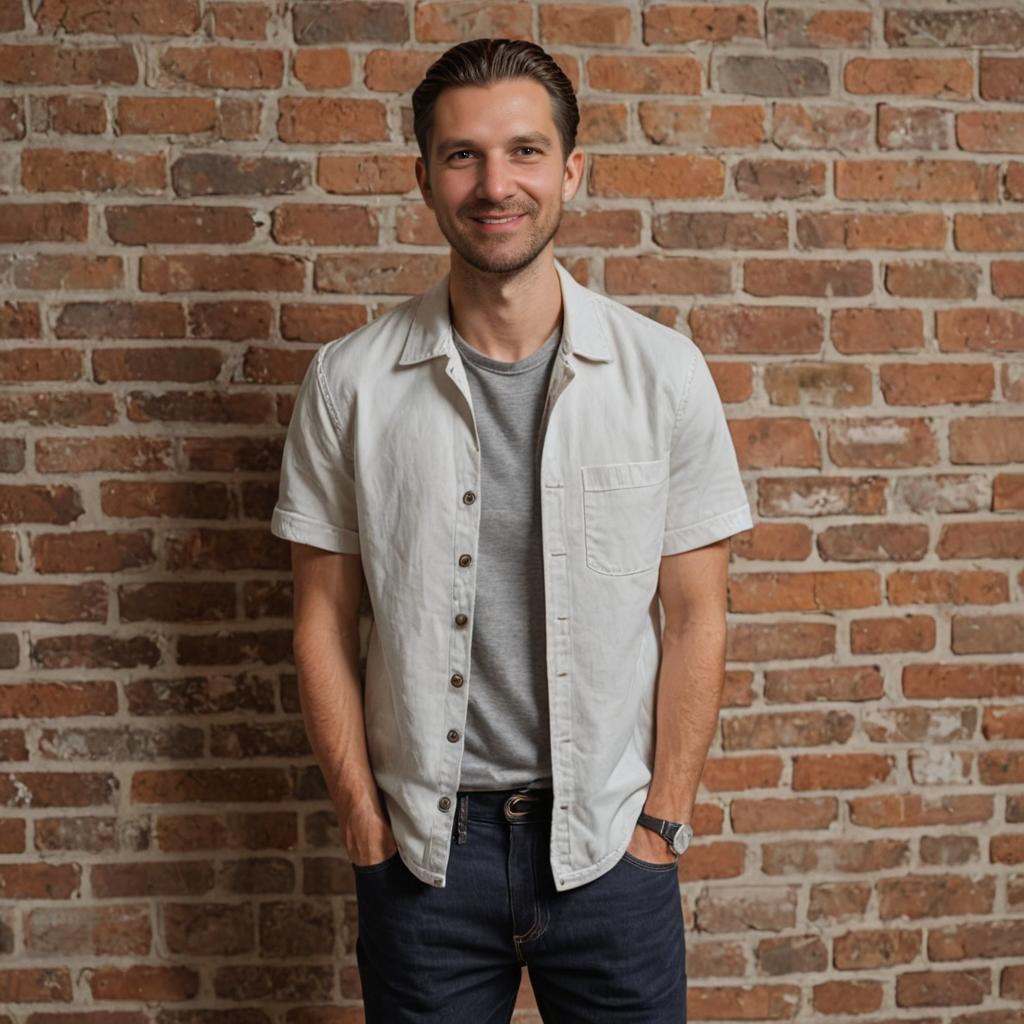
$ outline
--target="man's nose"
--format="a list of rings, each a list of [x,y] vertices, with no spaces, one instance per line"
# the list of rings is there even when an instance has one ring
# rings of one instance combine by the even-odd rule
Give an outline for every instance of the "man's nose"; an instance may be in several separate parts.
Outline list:
[[[481,162],[477,187],[477,195],[492,201],[499,201],[509,194],[513,189],[511,177],[502,159],[487,159]]]

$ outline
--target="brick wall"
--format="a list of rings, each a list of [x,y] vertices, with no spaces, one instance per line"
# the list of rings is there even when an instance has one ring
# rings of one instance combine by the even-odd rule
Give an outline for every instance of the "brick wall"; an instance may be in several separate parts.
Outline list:
[[[291,399],[313,350],[427,286],[447,269],[447,246],[415,189],[409,95],[429,63],[451,43],[479,35],[530,36],[550,48],[578,88],[589,172],[557,235],[557,253],[581,280],[692,336],[707,355],[726,405],[757,525],[732,543],[727,700],[698,805],[699,842],[680,862],[693,1020],[815,1020],[979,1024],[1019,1023],[1024,989],[1024,464],[1024,3],[922,2],[639,4],[213,2],[209,0],[0,0],[0,450],[0,1022],[84,1022],[87,1010],[123,1011],[118,1022],[295,1022],[329,1006],[316,1021],[360,1021],[352,876],[302,725],[290,652],[289,551],[267,529]],[[526,978],[516,1019],[536,1020]]]

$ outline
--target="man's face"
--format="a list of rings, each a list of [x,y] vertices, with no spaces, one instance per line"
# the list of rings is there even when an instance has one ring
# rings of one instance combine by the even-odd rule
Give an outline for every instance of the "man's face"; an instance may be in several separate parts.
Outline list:
[[[434,211],[439,227],[456,254],[477,270],[493,273],[513,272],[531,263],[551,241],[559,226],[563,202],[573,198],[581,179],[585,155],[575,148],[567,164],[563,162],[559,137],[552,118],[550,96],[541,84],[527,77],[480,86],[445,88],[436,101],[430,143],[430,177],[420,157],[416,160],[416,176],[426,204]],[[483,224],[479,218],[516,216],[507,224]]]

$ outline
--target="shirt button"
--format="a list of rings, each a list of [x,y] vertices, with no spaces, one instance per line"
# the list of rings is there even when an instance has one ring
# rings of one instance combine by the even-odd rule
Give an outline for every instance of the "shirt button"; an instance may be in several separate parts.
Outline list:
[[[450,679],[451,685],[456,687],[460,687],[464,684],[464,679],[462,675],[458,673],[454,673]]]
[[[455,617],[455,623],[460,626],[465,625],[468,621],[468,616],[464,613],[459,612]]]
[[[476,496],[474,492],[470,490],[465,492],[463,496],[463,502],[468,505],[474,503],[476,499]]]
[[[451,729],[447,734],[447,739],[452,743],[458,742],[460,735],[457,729]]]
[[[469,566],[472,562],[472,556],[467,553],[460,555],[458,560],[458,564],[463,567]]]
[[[452,801],[449,797],[445,796],[438,800],[438,805],[441,810],[448,810],[451,806]]]

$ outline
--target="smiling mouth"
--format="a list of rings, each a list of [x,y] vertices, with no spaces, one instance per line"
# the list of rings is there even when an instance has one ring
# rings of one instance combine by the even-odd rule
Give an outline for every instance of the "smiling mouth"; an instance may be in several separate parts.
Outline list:
[[[500,224],[511,223],[523,217],[523,212],[502,217],[471,217],[475,222],[486,224]]]

